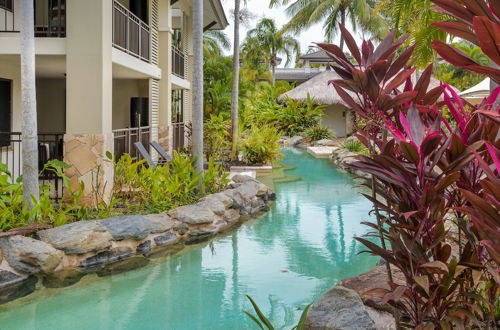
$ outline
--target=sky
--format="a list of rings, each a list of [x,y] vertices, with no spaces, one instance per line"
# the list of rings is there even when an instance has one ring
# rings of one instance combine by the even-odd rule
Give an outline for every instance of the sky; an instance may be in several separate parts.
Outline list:
[[[255,26],[257,21],[265,17],[272,18],[277,22],[278,29],[290,20],[285,13],[285,6],[281,7],[269,9],[269,0],[248,0],[247,6],[248,10],[256,16],[254,20],[250,23],[248,27],[241,25],[240,28],[240,37],[243,42],[246,35],[247,31]],[[325,40],[321,24],[317,24],[297,35],[293,35],[300,43],[302,53],[306,53],[309,46],[311,46],[313,42],[321,42]],[[232,41],[234,34],[234,27],[232,23],[233,19],[231,14],[234,7],[234,0],[222,0],[223,6],[227,17],[230,23],[231,23],[224,31]]]

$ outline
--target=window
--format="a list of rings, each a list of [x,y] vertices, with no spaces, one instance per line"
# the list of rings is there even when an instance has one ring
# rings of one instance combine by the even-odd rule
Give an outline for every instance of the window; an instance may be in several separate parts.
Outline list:
[[[10,80],[2,79],[0,77],[0,133],[11,133],[11,125],[12,107],[11,103],[12,93],[12,83]],[[0,146],[6,146],[10,145],[10,135],[0,134]]]
[[[0,0],[0,9],[4,9],[6,10],[13,11],[13,0]]]
[[[172,122],[175,123],[179,123],[183,122],[184,118],[183,117],[184,99],[184,95],[183,90],[181,90],[175,89],[177,90],[172,90]]]

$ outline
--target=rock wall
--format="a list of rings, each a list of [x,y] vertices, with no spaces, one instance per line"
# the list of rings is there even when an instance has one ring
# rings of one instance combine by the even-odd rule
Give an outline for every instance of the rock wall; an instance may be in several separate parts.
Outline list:
[[[85,275],[95,273],[99,276],[106,276],[145,266],[153,258],[179,251],[187,245],[195,244],[211,238],[236,224],[268,210],[269,202],[275,199],[275,194],[265,185],[250,177],[239,175],[235,175],[228,190],[207,196],[194,205],[186,205],[162,214],[146,215],[127,215],[99,220],[81,221],[54,228],[40,231],[32,238],[17,235],[0,239],[0,304],[28,295],[35,291],[38,282],[49,288],[69,286],[76,283]]]
[[[358,156],[358,154],[351,152],[347,150],[342,147],[336,147],[333,151],[330,157],[332,163],[344,171],[352,174],[358,177],[367,178],[371,178],[368,174],[355,170],[348,166],[352,162],[356,161],[355,156]]]

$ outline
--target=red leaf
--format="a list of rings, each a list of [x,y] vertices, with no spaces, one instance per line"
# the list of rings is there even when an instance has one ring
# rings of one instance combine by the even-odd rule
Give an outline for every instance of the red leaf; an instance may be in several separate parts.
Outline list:
[[[486,146],[488,151],[494,163],[497,170],[497,173],[500,174],[500,151],[498,150],[493,146],[489,143],[487,141]]]
[[[359,52],[359,50],[355,41],[353,37],[348,31],[343,24],[339,24],[340,30],[341,28],[341,33],[344,38],[346,44],[350,51],[352,56],[355,58],[359,65],[360,63],[361,65],[361,56]]]
[[[464,23],[458,22],[436,22],[431,24],[441,30],[450,34],[461,38],[469,41],[477,45],[479,43],[476,36],[470,28],[470,26]]]
[[[474,17],[473,22],[474,32],[475,30],[479,43],[479,45],[485,54],[493,60],[496,64],[500,65],[500,24],[496,24],[491,21],[485,17]]]
[[[464,67],[472,65],[478,65],[472,59],[463,52],[443,42],[438,40],[434,40],[431,44],[432,48],[444,59],[448,62],[456,66],[460,67]]]
[[[352,63],[348,60],[343,51],[336,45],[332,44],[320,43],[316,43],[317,47],[318,46],[327,52],[327,55],[329,52],[329,55],[334,57],[339,63],[340,64],[346,68],[353,67]]]
[[[410,58],[416,46],[417,45],[413,45],[410,47],[399,56],[392,64],[385,77],[387,80],[391,78],[399,72],[406,64]]]
[[[472,22],[474,14],[468,10],[460,4],[452,0],[430,0],[437,5],[440,12],[444,11],[451,16],[463,21],[468,22]]]
[[[415,98],[417,102],[421,100],[425,96],[431,80],[432,71],[433,69],[433,65],[431,64],[427,66],[427,67],[422,74],[416,84],[414,89],[418,92],[418,94],[416,98]]]
[[[410,68],[400,73],[393,79],[389,82],[385,88],[384,87],[383,93],[389,93],[393,90],[397,88],[399,86],[404,82],[405,82],[407,78],[411,76],[415,70],[415,68]]]

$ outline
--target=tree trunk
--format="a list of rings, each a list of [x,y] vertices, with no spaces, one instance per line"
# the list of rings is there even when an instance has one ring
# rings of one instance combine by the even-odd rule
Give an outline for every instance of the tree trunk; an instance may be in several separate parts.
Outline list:
[[[34,207],[32,199],[39,200],[39,191],[38,147],[36,97],[35,56],[34,33],[34,4],[33,0],[21,0],[21,17],[20,26],[21,48],[21,80],[22,112],[22,157],[23,179],[23,200],[30,210]]]
[[[233,71],[232,90],[231,114],[232,126],[232,149],[231,156],[232,160],[236,160],[238,156],[239,122],[239,74],[240,64],[239,62],[240,58],[239,54],[240,42],[240,37],[239,33],[240,27],[240,0],[235,0],[235,4],[234,15],[235,16],[234,29]]]
[[[345,10],[341,10],[341,24],[345,26],[346,17],[345,12]],[[343,51],[344,47],[344,38],[342,34],[340,36],[340,44],[339,46],[342,51]]]
[[[193,26],[193,78],[192,87],[193,97],[192,120],[192,151],[193,155],[196,159],[194,168],[202,174],[204,169],[203,166],[204,161],[203,152],[203,0],[193,0],[192,4]]]

